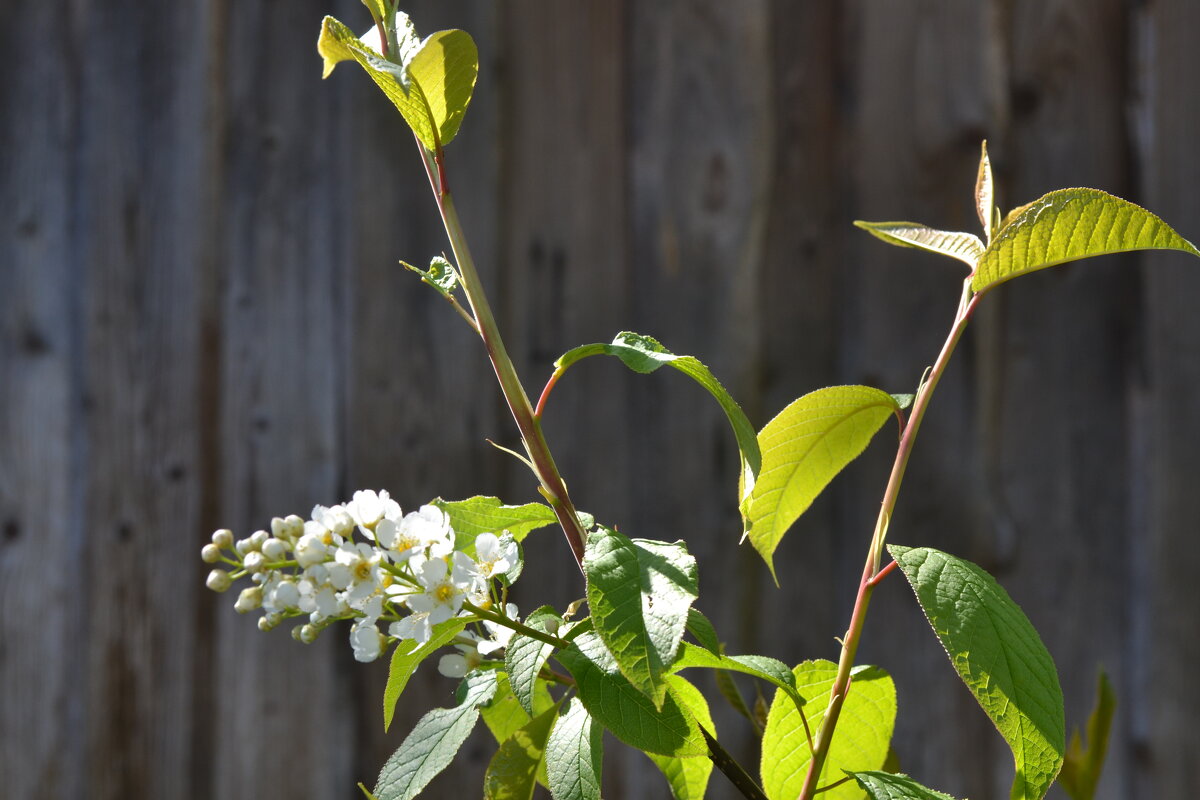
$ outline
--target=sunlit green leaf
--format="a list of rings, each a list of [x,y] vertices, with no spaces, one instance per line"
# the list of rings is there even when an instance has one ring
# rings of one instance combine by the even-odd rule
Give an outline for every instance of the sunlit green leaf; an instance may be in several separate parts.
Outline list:
[[[750,540],[774,574],[773,553],[787,530],[837,474],[863,451],[874,435],[898,408],[897,399],[885,392],[865,386],[834,386],[814,391],[794,401],[769,422],[757,436],[762,455],[762,466],[756,483],[743,509]]]
[[[466,626],[467,620],[463,618],[455,618],[441,623],[433,627],[430,640],[419,647],[414,640],[406,639],[399,642],[393,652],[390,663],[388,680],[384,691],[383,708],[385,732],[389,729],[398,700],[412,675],[423,660],[441,647],[453,640]]]
[[[721,644],[718,636],[711,622],[705,615],[695,608],[689,608],[686,627],[688,633],[705,649],[717,656],[721,655]]]
[[[716,656],[709,651],[685,642],[681,646],[679,655],[671,667],[672,672],[690,668],[705,668],[735,671],[751,675],[774,685],[788,694],[799,707],[805,705],[805,699],[797,689],[794,673],[782,662],[768,657],[751,655],[733,656]]]
[[[700,800],[704,797],[713,765],[709,758],[684,758],[647,754],[666,777],[675,800]],[[705,697],[696,687],[679,676],[671,675],[666,679],[674,696],[703,727],[715,736],[716,731]]]
[[[531,531],[557,523],[557,519],[551,507],[541,503],[530,503],[518,506],[505,505],[496,497],[477,496],[461,501],[448,501],[438,498],[431,503],[446,513],[456,534],[455,548],[475,557],[474,540],[481,533],[489,532],[499,535],[505,530],[511,532],[517,541],[522,541]]]
[[[554,649],[554,646],[516,632],[505,649],[505,668],[508,673],[514,695],[522,707],[530,714],[534,713],[533,696],[538,674]],[[527,616],[524,624],[532,628],[545,632],[552,626],[556,629],[561,620],[551,606],[543,606]]]
[[[893,545],[888,548],[911,584],[921,606],[957,672],[1013,751],[1016,773],[1011,800],[1038,800],[1043,797],[1061,768],[1065,746],[1063,697],[1054,663],[1030,621],[1002,587],[981,568],[964,560],[930,548],[911,548]]]
[[[694,718],[668,691],[660,708],[656,708],[651,699],[635,687],[621,674],[613,658],[597,635],[591,631],[579,635],[570,647],[556,653],[555,658],[571,673],[577,684],[578,696],[592,717],[625,743],[649,753],[673,756],[701,756],[707,753],[707,745]]]
[[[478,706],[488,701],[496,691],[497,681],[495,673],[491,671],[480,671],[467,674],[458,694],[459,704],[455,707],[434,709],[422,717],[412,731],[383,767],[374,791],[379,800],[410,800],[418,795],[432,779],[449,765],[474,727],[479,715]]]
[[[984,250],[984,244],[977,236],[963,232],[950,232],[934,229],[919,223],[907,222],[876,222],[854,221],[855,225],[889,244],[918,249],[952,257],[964,262],[973,269]]]
[[[554,701],[544,681],[538,681],[532,693],[532,714],[524,709],[513,693],[510,682],[510,676],[503,672],[498,672],[497,690],[491,701],[480,708],[481,717],[498,743],[502,743],[512,736],[517,730],[530,722],[532,718],[554,705]]]
[[[531,800],[537,781],[537,774],[544,755],[547,741],[558,714],[558,707],[555,705],[532,719],[503,742],[489,763],[484,780],[484,800]]]
[[[600,792],[603,751],[603,728],[593,720],[579,699],[570,699],[563,708],[547,742],[545,758],[550,791],[555,800],[600,800]]]
[[[749,493],[759,469],[760,455],[754,429],[739,406],[703,363],[691,356],[677,356],[651,337],[629,332],[620,332],[610,344],[594,344],[577,347],[566,353],[555,362],[556,372],[560,373],[584,358],[596,355],[610,355],[618,358],[633,371],[644,374],[651,373],[666,364],[689,376],[707,390],[722,407],[734,432],[742,460],[740,483],[742,495]]]
[[[857,667],[852,674],[852,688],[845,699],[818,783],[823,787],[842,778],[845,772],[878,769],[886,760],[896,713],[896,693],[892,679],[881,668]],[[802,787],[812,757],[800,712],[788,694],[777,690],[770,708],[763,738],[761,767],[763,788],[770,800],[795,800]],[[798,690],[813,701],[807,705],[809,730],[815,735],[824,718],[837,672],[837,665],[827,660],[805,661],[794,669]],[[862,791],[851,783],[846,783],[820,794],[821,800],[859,800]]]
[[[383,58],[378,28],[374,27],[360,38],[338,20],[327,16],[323,22],[317,48],[324,61],[323,77],[327,77],[340,62],[352,60],[360,65],[400,112],[424,146],[433,152],[449,143],[456,135],[471,98],[478,71],[478,54],[474,42],[466,32],[459,30],[440,31],[418,42],[408,17],[397,11],[398,54],[390,54],[391,60]]]
[[[681,541],[671,544],[650,540],[632,540],[615,531],[602,528],[588,535],[583,565],[587,580],[588,601],[594,627],[621,671],[631,683],[650,697],[656,705],[661,705],[666,689],[662,676],[675,657],[686,626],[689,607],[698,594],[696,562]]]
[[[981,156],[977,174],[975,193],[976,209],[986,237],[989,243],[992,237],[995,214],[994,182],[986,141],[981,144]]]
[[[851,773],[855,779],[871,800],[955,800],[948,795],[928,789],[905,775],[898,775],[874,771]]]
[[[1156,215],[1132,203],[1099,190],[1082,188],[1053,191],[1011,215],[980,258],[971,284],[974,291],[983,292],[1014,277],[1067,262],[1099,255],[1146,249],[1172,249],[1200,256],[1200,252]]]

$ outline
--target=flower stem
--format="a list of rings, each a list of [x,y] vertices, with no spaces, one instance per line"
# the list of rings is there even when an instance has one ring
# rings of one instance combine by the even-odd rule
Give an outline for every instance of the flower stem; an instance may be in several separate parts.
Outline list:
[[[542,489],[542,493],[554,511],[581,572],[586,534],[552,456],[538,420],[501,337],[468,246],[453,200],[447,188],[443,160],[440,153],[431,153],[418,142],[438,207],[456,260],[462,286],[480,335],[486,348],[506,402],[516,423]]]
[[[811,800],[817,792],[817,783],[824,765],[841,710],[850,687],[850,675],[874,587],[895,566],[894,562],[880,569],[888,527],[917,434],[933,393],[943,374],[952,354],[981,297],[972,293],[969,277],[964,283],[963,292],[953,324],[936,362],[918,389],[908,421],[904,426],[894,463],[884,495],[848,628],[844,637],[837,673],[826,712],[817,733],[808,769],[799,800]]]
[[[464,602],[462,607],[481,618],[511,629],[528,637],[559,648],[569,647],[570,642],[547,633],[528,626],[518,621],[492,611],[484,609],[468,602]]]

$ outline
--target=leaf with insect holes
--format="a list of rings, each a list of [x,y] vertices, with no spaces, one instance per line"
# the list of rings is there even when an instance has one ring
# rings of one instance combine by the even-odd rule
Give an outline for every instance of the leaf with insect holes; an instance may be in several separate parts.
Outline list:
[[[980,293],[1020,275],[1076,260],[1107,254],[1147,249],[1172,249],[1200,257],[1200,251],[1154,214],[1132,203],[1099,190],[1084,188],[1072,188],[1052,192],[1010,214],[979,260],[971,285],[975,292]]]
[[[857,220],[854,225],[868,232],[887,243],[899,246],[913,248],[948,256],[962,261],[973,269],[985,249],[982,241],[975,235],[963,232],[950,232],[934,229],[920,223],[906,222],[868,222]]]
[[[773,554],[784,534],[840,471],[863,451],[875,434],[900,407],[896,398],[880,390],[864,386],[835,386],[814,391],[794,401],[763,427],[758,436],[762,465],[758,478],[742,509],[751,543],[765,561],[774,576]]]
[[[318,43],[318,50],[324,61],[323,77],[327,77],[340,62],[353,60],[358,63],[399,111],[424,147],[436,152],[456,136],[472,96],[478,72],[478,51],[470,35],[460,30],[439,31],[420,41],[409,18],[401,12],[395,12],[398,53],[391,54],[392,60],[383,57],[378,25],[374,27],[360,38],[342,23],[330,16],[324,18]]]

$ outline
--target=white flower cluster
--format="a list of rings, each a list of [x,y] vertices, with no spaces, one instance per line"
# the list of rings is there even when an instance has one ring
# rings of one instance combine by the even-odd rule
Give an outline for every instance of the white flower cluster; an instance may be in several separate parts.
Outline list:
[[[421,645],[429,641],[433,627],[463,612],[464,601],[484,609],[502,604],[494,581],[518,564],[519,550],[512,538],[484,532],[474,539],[474,556],[455,548],[455,533],[445,512],[431,504],[405,515],[386,491],[357,491],[350,502],[330,507],[316,506],[307,521],[295,515],[273,519],[269,531],[261,530],[236,542],[230,530],[218,530],[200,554],[206,563],[226,563],[231,569],[213,569],[206,582],[213,591],[224,592],[239,578],[249,576],[251,585],[241,591],[234,606],[239,613],[263,609],[258,628],[267,631],[289,618],[308,618],[292,630],[294,638],[310,644],[326,626],[338,620],[352,620],[350,639],[356,660],[367,662],[377,659],[395,639],[410,639]],[[443,657],[439,668],[445,675],[461,676],[487,656],[506,646],[513,629],[485,620],[488,639],[465,630],[455,641],[460,653]],[[508,603],[501,614],[517,620],[517,608]]]

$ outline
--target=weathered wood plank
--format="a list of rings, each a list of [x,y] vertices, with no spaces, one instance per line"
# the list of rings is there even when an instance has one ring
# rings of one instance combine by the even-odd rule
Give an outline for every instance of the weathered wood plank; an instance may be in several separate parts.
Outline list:
[[[230,8],[221,42],[224,155],[221,194],[221,452],[220,497],[223,522],[243,536],[286,513],[307,514],[314,504],[342,501],[345,443],[344,392],[348,294],[340,253],[345,248],[343,217],[354,206],[339,173],[341,99],[322,92],[312,43],[326,3],[306,2],[282,6],[267,4]],[[287,624],[266,635],[255,628],[255,614],[240,618],[230,610],[231,596],[217,597],[214,670],[219,734],[210,765],[216,797],[355,797],[353,765],[352,739],[354,710],[349,674],[352,662],[344,628],[334,626],[309,648],[290,639]]]
[[[853,217],[870,220],[911,219],[950,230],[978,230],[972,198],[980,142],[992,124],[994,69],[991,23],[983,4],[863,3],[853,5],[854,135],[848,161]],[[957,680],[904,582],[890,580],[875,594],[859,660],[883,665],[894,675],[901,700],[894,745],[904,770],[952,796],[989,797],[993,782],[985,753],[996,733]],[[860,233],[849,240],[844,266],[851,312],[841,323],[840,355],[845,382],[870,384],[892,392],[912,392],[942,346],[960,294],[965,271],[947,259],[886,246]],[[978,477],[968,449],[975,433],[967,336],[942,380],[921,431],[889,530],[889,542],[934,546],[969,557],[978,519],[976,494]],[[838,574],[843,619],[847,618],[895,449],[895,431],[886,428],[875,446],[847,477]]]
[[[1146,517],[1130,546],[1144,552],[1150,578],[1139,587],[1146,593],[1139,629],[1146,637],[1135,642],[1141,661],[1139,707],[1131,703],[1127,713],[1137,722],[1145,759],[1139,763],[1139,780],[1125,796],[1188,797],[1200,792],[1195,723],[1200,714],[1200,691],[1195,678],[1195,665],[1200,659],[1200,639],[1197,635],[1200,605],[1196,576],[1200,568],[1200,551],[1195,538],[1195,488],[1200,481],[1200,417],[1196,403],[1196,387],[1200,382],[1200,328],[1195,311],[1200,292],[1200,271],[1193,259],[1156,255],[1146,258],[1149,437],[1148,481]],[[1194,3],[1174,0],[1150,5],[1149,77],[1147,203],[1193,242],[1200,239],[1200,162],[1195,153],[1195,133],[1200,127],[1200,101],[1193,76],[1200,74],[1200,56],[1195,49],[1195,32],[1200,24],[1200,8]]]
[[[81,766],[86,738],[79,726],[83,708],[79,667],[88,653],[82,636],[86,603],[79,591],[86,571],[79,558],[87,528],[79,510],[81,463],[77,446],[79,424],[77,282],[81,271],[72,249],[72,187],[75,143],[76,73],[68,56],[73,43],[59,23],[60,4],[31,2],[9,7],[0,36],[0,48],[22,68],[0,82],[0,190],[0,686],[5,687],[0,712],[0,770],[7,794],[37,800],[83,797],[85,773]]]

